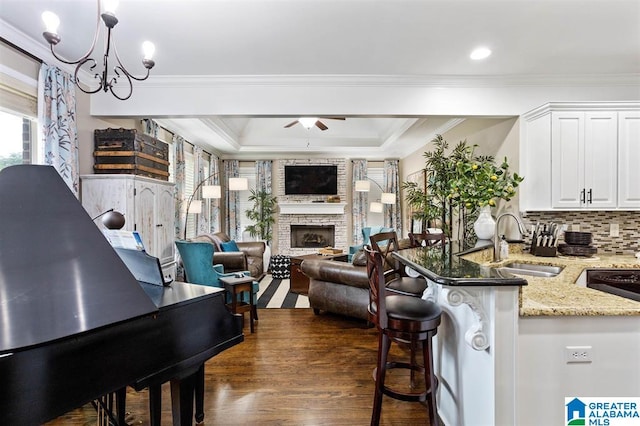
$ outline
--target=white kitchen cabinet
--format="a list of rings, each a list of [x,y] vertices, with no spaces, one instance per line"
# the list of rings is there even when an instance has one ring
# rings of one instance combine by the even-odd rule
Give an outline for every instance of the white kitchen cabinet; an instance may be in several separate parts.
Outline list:
[[[553,208],[615,208],[617,204],[617,112],[604,111],[602,112],[552,112],[551,121],[552,172],[551,177],[551,204]]]
[[[525,211],[548,210],[575,210],[586,209],[601,210],[634,209],[640,208],[640,190],[637,183],[640,175],[637,166],[640,162],[639,134],[640,130],[637,116],[640,112],[640,104],[636,102],[597,102],[593,103],[554,103],[546,104],[522,116],[520,142],[520,174],[525,178],[520,187],[520,210]]]
[[[125,225],[123,230],[136,231],[141,235],[147,253],[160,259],[165,276],[175,277],[174,240],[175,233],[174,222],[175,211],[174,190],[174,184],[149,178],[131,175],[108,175],[81,175],[81,200],[83,206],[90,216],[94,217],[111,208],[123,213],[125,217]],[[98,226],[102,227],[102,223],[97,220]]]
[[[619,172],[618,195],[618,204],[620,208],[636,209],[640,209],[640,111],[625,111],[618,114],[618,162]]]

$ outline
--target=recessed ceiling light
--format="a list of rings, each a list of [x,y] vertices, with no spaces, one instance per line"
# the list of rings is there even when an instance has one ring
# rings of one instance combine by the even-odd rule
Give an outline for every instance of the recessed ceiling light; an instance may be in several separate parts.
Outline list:
[[[485,47],[479,47],[472,51],[471,55],[470,53],[470,58],[474,60],[481,60],[486,58],[492,54],[491,50]]]

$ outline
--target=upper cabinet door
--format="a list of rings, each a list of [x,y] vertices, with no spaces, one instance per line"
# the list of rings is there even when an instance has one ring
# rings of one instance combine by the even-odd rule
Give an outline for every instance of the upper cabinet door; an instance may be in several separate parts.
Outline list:
[[[585,146],[584,150],[585,158],[584,175],[585,201],[583,205],[588,208],[617,208],[617,181],[618,137],[617,112],[605,111],[607,112],[585,112]]]
[[[585,156],[584,147],[585,136],[584,131],[585,114],[581,112],[553,112],[551,128],[552,152],[551,162],[552,176],[551,182],[552,208],[582,208],[585,195],[584,188],[584,160]]]
[[[618,196],[618,204],[620,208],[631,208],[636,209],[640,208],[640,111],[625,111],[618,113],[618,132],[619,142],[618,161],[619,173]]]

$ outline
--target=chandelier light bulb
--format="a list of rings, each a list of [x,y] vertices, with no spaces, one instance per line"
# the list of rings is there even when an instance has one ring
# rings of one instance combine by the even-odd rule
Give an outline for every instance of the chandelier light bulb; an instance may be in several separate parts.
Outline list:
[[[118,0],[103,0],[103,7],[104,13],[109,13],[107,14],[115,15],[115,12],[118,6],[119,2]]]
[[[41,14],[44,23],[46,32],[52,33],[53,34],[57,34],[58,28],[60,24],[60,20],[56,14],[50,11],[46,11]]]
[[[150,60],[152,59],[155,52],[155,47],[153,43],[149,41],[144,41],[142,45],[142,47],[144,55],[144,59],[146,60]]]

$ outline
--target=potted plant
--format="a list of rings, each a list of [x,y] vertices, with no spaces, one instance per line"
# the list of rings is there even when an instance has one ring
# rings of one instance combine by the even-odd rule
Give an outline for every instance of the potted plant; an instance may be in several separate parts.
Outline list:
[[[474,152],[477,145],[469,145],[466,140],[460,142],[447,154],[448,144],[439,134],[432,141],[434,149],[423,154],[426,160],[425,172],[427,177],[424,191],[415,184],[403,181],[403,188],[407,190],[407,200],[412,207],[423,210],[414,214],[414,218],[432,219],[439,209],[444,231],[451,236],[451,225],[454,214],[458,217],[458,232],[462,232],[462,239],[468,238],[470,225],[477,223],[476,216],[485,225],[479,236],[475,224],[474,229],[479,239],[491,238],[494,230],[492,223],[491,209],[500,199],[509,200],[515,195],[517,186],[524,179],[516,173],[511,174],[506,156],[500,167],[496,165],[493,156],[477,156]],[[491,235],[487,236],[490,228]]]
[[[246,217],[255,223],[246,228],[250,235],[264,241],[268,245],[272,238],[273,226],[275,219],[274,215],[276,212],[277,198],[273,196],[268,191],[251,189],[248,201],[253,202],[253,208],[245,211]]]

